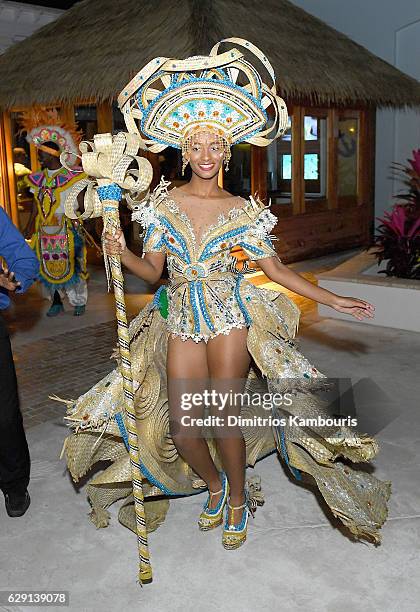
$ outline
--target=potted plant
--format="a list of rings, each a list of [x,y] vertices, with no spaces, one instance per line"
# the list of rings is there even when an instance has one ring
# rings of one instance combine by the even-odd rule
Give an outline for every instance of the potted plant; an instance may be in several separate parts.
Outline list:
[[[387,260],[386,268],[377,272],[401,278],[420,279],[420,149],[413,151],[413,159],[408,160],[408,166],[396,163],[392,167],[407,188],[406,192],[397,195],[398,201],[392,208],[390,212],[386,212],[383,218],[377,218],[381,223],[377,229],[377,234],[374,240],[373,246],[379,249],[374,253],[380,266],[382,261]]]

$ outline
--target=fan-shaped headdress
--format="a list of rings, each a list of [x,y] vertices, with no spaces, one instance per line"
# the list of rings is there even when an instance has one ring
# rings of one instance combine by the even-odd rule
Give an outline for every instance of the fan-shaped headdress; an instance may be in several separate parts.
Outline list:
[[[169,146],[184,149],[185,142],[195,132],[207,130],[218,134],[229,146],[241,142],[262,146],[267,146],[287,129],[288,115],[285,101],[277,95],[274,71],[269,61],[260,50],[248,41],[236,37],[219,41],[212,49],[209,56],[196,56],[181,60],[159,57],[152,60],[134,77],[118,96],[118,104],[123,114],[128,131],[137,133],[141,137],[144,148],[157,153]],[[272,81],[271,87],[263,82],[259,73],[237,48],[233,47],[218,55],[219,46],[223,43],[238,45],[243,47],[261,61]]]
[[[22,112],[20,116],[21,131],[27,131],[26,138],[28,142],[35,144],[36,147],[52,155],[59,157],[61,152],[65,151],[69,154],[68,161],[69,165],[73,165],[76,163],[78,154],[78,145],[82,139],[82,133],[77,127],[75,122],[64,121],[60,116],[56,109],[30,109],[32,110]],[[59,146],[60,152],[43,144],[48,142],[54,142]]]

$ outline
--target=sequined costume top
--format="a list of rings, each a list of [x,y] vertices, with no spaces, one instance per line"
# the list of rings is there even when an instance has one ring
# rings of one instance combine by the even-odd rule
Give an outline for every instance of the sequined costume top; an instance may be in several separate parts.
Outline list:
[[[221,333],[227,334],[231,329],[249,326],[251,321],[246,302],[253,298],[257,288],[244,279],[244,274],[236,268],[237,260],[230,252],[233,247],[240,246],[251,261],[277,255],[269,233],[278,220],[264,204],[251,198],[243,201],[243,206],[232,208],[228,213],[219,215],[217,222],[207,228],[198,243],[191,221],[172,198],[168,188],[169,183],[163,180],[146,201],[134,206],[133,219],[141,223],[145,231],[143,242],[143,255],[148,252],[162,252],[166,254],[169,276],[167,330],[183,339],[191,338],[198,342],[202,339],[207,340]],[[159,298],[159,290],[154,297],[156,302]]]

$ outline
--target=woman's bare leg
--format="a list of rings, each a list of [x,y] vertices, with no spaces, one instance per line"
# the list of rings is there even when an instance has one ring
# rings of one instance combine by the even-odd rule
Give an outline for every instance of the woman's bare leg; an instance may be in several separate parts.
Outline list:
[[[210,491],[216,492],[222,488],[220,477],[211,457],[206,440],[201,436],[201,427],[182,426],[181,418],[186,415],[196,418],[203,418],[203,406],[192,406],[188,411],[182,408],[182,393],[202,393],[208,385],[208,370],[206,348],[204,340],[197,343],[192,340],[183,340],[169,336],[168,340],[167,361],[167,377],[170,429],[172,438],[179,453],[191,467],[206,483]],[[215,507],[221,495],[211,496],[210,507]]]
[[[209,340],[207,347],[207,357],[211,388],[222,393],[242,393],[244,389],[244,380],[247,376],[250,364],[250,357],[247,347],[247,328],[234,329],[227,335],[221,334],[215,338]],[[246,461],[246,451],[245,444],[241,430],[239,426],[227,426],[227,415],[239,416],[241,407],[240,402],[227,404],[223,412],[213,408],[213,414],[218,414],[225,417],[224,427],[214,429],[217,446],[230,486],[230,498],[232,506],[238,506],[244,504],[244,492]],[[234,512],[234,523],[239,522],[242,516],[242,509]]]

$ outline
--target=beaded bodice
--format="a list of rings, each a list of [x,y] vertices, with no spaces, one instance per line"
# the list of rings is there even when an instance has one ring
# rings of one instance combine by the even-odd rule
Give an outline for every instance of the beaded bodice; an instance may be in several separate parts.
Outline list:
[[[148,199],[134,206],[132,218],[142,224],[145,231],[143,239],[143,255],[148,252],[162,252],[166,254],[169,276],[168,296],[169,300],[168,328],[171,332],[184,338],[207,339],[219,333],[226,333],[233,327],[242,327],[248,324],[245,305],[241,305],[240,285],[244,277],[243,271],[238,271],[236,257],[230,253],[235,246],[240,246],[251,260],[277,256],[269,233],[278,220],[262,203],[251,198],[241,207],[232,208],[228,213],[219,215],[217,221],[209,225],[197,240],[190,218],[179,207],[168,191],[168,182],[162,180]]]

